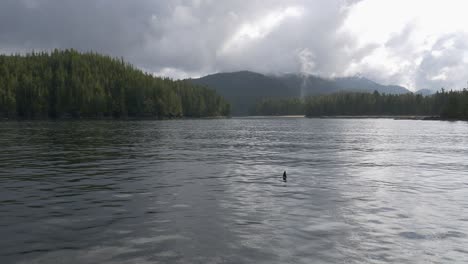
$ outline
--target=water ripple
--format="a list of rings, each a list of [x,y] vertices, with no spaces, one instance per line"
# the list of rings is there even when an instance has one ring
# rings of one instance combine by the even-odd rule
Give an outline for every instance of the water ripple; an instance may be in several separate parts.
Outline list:
[[[466,190],[468,183],[468,124],[463,122],[435,122],[380,120],[335,120],[292,118],[159,121],[16,122],[0,123],[0,235],[4,238],[0,243],[0,263],[151,263],[467,263],[468,254],[463,245],[468,244],[468,196]],[[288,171],[288,182],[283,182],[281,177],[284,170]]]

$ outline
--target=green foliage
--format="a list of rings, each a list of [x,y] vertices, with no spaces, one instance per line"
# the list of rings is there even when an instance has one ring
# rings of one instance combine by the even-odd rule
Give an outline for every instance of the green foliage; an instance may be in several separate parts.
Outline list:
[[[255,109],[251,114],[256,115],[276,116],[285,115],[304,115],[305,110],[304,105],[304,101],[298,98],[278,99],[273,99],[264,99],[257,103]]]
[[[395,115],[422,115],[439,116],[446,119],[468,119],[468,90],[447,92],[443,90],[430,96],[423,96],[419,94],[410,93],[397,95],[393,94],[381,94],[377,92],[371,93],[347,93],[343,92],[327,95],[323,95],[307,97],[305,100],[295,99],[281,99],[277,100],[271,99],[263,100],[257,103],[254,114],[261,115],[293,115],[304,114],[311,117],[330,116]]]
[[[154,77],[139,70],[121,60],[93,53],[80,53],[74,50],[68,50],[62,51],[56,50],[51,53],[32,53],[24,56],[16,55],[12,56],[0,55],[0,116],[29,118],[48,117],[122,117],[132,116],[137,117],[154,117],[159,118],[182,117],[226,116],[230,114],[229,104],[212,90],[183,81],[176,81]]]
[[[372,94],[364,93],[341,93],[325,96],[311,97],[306,100],[305,113],[308,116],[339,115],[348,115],[352,116],[367,115],[431,115],[449,119],[464,119],[468,118],[468,90],[446,92],[443,90],[431,96],[423,96],[419,94],[410,93],[398,95],[379,94],[377,91]]]

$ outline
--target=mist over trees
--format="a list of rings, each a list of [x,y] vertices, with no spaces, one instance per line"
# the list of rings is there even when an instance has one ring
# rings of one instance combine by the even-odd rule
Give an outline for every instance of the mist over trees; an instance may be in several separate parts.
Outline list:
[[[327,95],[310,96],[303,99],[265,99],[257,103],[253,114],[260,115],[294,115],[303,114],[310,117],[331,116],[395,115],[406,115],[439,116],[445,119],[468,119],[468,91],[465,89],[461,91],[448,91],[442,90],[430,96],[426,96],[410,93],[397,95],[393,94],[381,94],[377,92],[371,93],[355,93],[343,92]]]
[[[205,85],[213,89],[229,101],[232,107],[233,114],[238,115],[247,115],[255,112],[256,103],[266,98],[277,99],[330,94],[341,92],[364,92],[371,93],[375,91],[388,94],[403,94],[411,92],[404,87],[393,85],[383,85],[362,77],[327,78],[311,75],[304,76],[298,74],[268,75],[247,71],[239,71],[241,72],[218,73],[210,75],[197,79],[189,79],[192,83]]]
[[[28,118],[92,117],[148,117],[161,118],[184,117],[225,116],[230,115],[230,105],[213,90],[184,81],[176,81],[155,77],[135,68],[121,59],[117,59],[93,53],[80,53],[74,50],[55,50],[51,53],[32,53],[25,55],[0,55],[0,115],[9,118],[17,117]]]

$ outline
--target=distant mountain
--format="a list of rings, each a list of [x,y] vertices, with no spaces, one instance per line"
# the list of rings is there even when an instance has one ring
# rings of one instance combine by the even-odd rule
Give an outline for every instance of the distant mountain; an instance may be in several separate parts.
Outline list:
[[[206,76],[199,79],[191,79],[190,81],[196,84],[204,85],[216,90],[220,94],[231,103],[231,110],[233,115],[247,115],[256,102],[266,97],[277,98],[297,96],[297,92],[292,91],[280,81],[270,77],[257,73],[246,71],[240,71],[242,72],[224,73],[220,73]]]
[[[371,92],[378,91],[379,93],[396,94],[400,94],[409,93],[410,91],[403,87],[394,85],[382,85],[368,79],[361,77],[347,77],[331,79],[323,78],[315,76],[303,76],[290,74],[277,77],[273,77],[281,81],[291,89],[295,88],[299,90],[299,95],[305,95],[303,96],[335,93],[341,91],[364,92]]]
[[[315,95],[335,93],[341,91],[364,92],[371,92],[378,91],[379,93],[398,94],[409,93],[410,91],[403,87],[392,85],[382,85],[368,79],[361,77],[348,77],[331,79],[314,76],[304,76],[293,74],[289,74],[277,76],[269,76],[257,73],[246,71],[241,72],[221,73],[210,75],[197,79],[191,79],[190,81],[196,84],[207,86],[214,89],[231,103],[233,115],[247,115],[254,105],[260,100],[264,98],[286,98]]]
[[[404,87],[393,85],[382,85],[363,77],[345,77],[341,78],[334,79],[335,83],[340,87],[340,90],[346,91],[367,92],[371,92],[378,91],[379,93],[394,94],[403,94],[411,92]]]
[[[290,91],[294,92],[294,96],[305,96],[323,94],[327,94],[337,92],[341,89],[333,80],[319,77],[311,75],[307,76],[302,76],[294,74],[286,74],[288,75],[277,76],[271,77],[286,85]]]

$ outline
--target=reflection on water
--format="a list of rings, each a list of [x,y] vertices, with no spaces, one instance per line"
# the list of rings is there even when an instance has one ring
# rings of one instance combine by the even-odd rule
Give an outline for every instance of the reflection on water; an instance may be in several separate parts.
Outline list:
[[[0,236],[0,263],[467,263],[468,256],[468,158],[468,124],[461,122],[398,121],[390,120],[329,120],[294,118],[202,120],[121,122],[117,121],[64,122],[14,122],[0,123]],[[284,169],[288,171],[288,182],[281,181]]]

